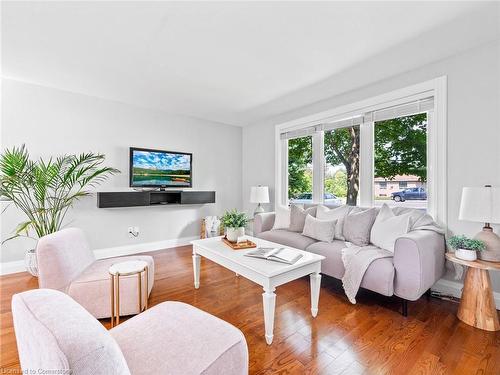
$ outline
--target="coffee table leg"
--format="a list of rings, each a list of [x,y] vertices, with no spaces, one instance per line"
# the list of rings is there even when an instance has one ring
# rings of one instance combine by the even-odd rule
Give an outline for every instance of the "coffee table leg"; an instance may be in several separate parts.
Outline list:
[[[275,307],[276,295],[274,292],[275,288],[269,289],[268,290],[264,289],[263,298],[264,315],[265,331],[265,336],[267,344],[270,346],[273,340],[274,321]]]
[[[314,274],[310,274],[310,278],[311,300],[311,313],[313,317],[316,317],[318,313],[318,307],[320,291],[321,281],[321,274],[319,273],[312,273]]]
[[[198,289],[200,284],[200,271],[201,257],[198,255],[194,253],[193,254],[192,258],[193,260],[194,280],[194,285],[196,289]]]

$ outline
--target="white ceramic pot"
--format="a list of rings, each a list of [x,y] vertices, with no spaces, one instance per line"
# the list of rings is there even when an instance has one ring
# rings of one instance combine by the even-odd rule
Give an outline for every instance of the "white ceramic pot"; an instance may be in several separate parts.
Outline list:
[[[456,249],[455,252],[455,256],[460,259],[469,261],[473,261],[477,259],[477,251],[473,250],[463,249]]]
[[[38,268],[37,263],[36,250],[34,249],[29,249],[25,254],[25,266],[27,271],[33,276],[37,277],[38,275]]]
[[[245,229],[244,227],[241,227],[237,228],[227,228],[226,231],[226,236],[229,241],[233,242],[237,242],[238,237],[244,236],[245,234]]]

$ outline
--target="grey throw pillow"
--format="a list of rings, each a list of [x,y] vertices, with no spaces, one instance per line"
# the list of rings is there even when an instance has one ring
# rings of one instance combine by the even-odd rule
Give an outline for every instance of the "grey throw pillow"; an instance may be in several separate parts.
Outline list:
[[[305,209],[301,207],[296,205],[292,205],[290,215],[290,224],[288,230],[296,232],[302,232],[304,228],[305,220],[308,214],[314,217],[316,216],[316,206]]]
[[[377,208],[372,208],[360,212],[356,210],[353,210],[345,217],[344,222],[343,233],[346,241],[348,241],[358,246],[367,246],[370,242],[370,233],[378,212]]]
[[[343,236],[343,232],[344,218],[346,217],[353,207],[352,206],[344,205],[331,209],[327,207],[322,205],[317,206],[316,218],[323,220],[337,220],[335,228],[335,239],[341,240],[345,241],[345,237]]]
[[[309,237],[323,242],[327,242],[331,243],[333,241],[335,232],[335,228],[337,220],[322,220],[315,218],[311,215],[307,215],[305,222],[304,228],[302,234]]]

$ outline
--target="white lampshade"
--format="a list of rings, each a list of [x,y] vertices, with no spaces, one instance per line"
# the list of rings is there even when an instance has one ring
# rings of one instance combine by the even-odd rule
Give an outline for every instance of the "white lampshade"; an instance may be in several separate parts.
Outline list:
[[[251,187],[250,200],[251,203],[269,203],[269,191],[267,186],[253,186],[255,187]]]
[[[462,193],[459,217],[460,220],[488,223],[500,223],[500,188],[496,187],[464,187]]]

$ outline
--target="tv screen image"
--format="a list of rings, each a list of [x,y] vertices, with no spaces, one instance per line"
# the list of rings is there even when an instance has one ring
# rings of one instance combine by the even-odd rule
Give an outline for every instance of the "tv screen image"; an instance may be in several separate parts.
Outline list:
[[[192,183],[192,154],[188,153],[175,152],[145,149],[130,148],[130,187],[191,187]]]

